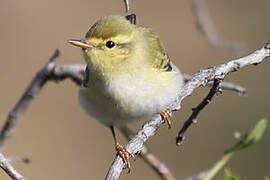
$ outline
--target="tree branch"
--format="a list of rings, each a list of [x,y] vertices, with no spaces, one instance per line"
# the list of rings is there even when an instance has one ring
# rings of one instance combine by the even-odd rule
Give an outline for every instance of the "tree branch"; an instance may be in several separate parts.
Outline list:
[[[198,173],[198,174],[193,175],[185,179],[186,180],[202,180],[208,175],[211,170],[210,168],[210,170],[206,170]]]
[[[25,178],[19,173],[14,169],[7,159],[6,159],[2,153],[0,153],[0,166],[10,177],[11,178],[14,180],[25,180]]]
[[[247,92],[246,88],[245,88],[241,86],[230,82],[226,82],[222,81],[219,86],[222,90],[228,90],[233,91],[239,93],[239,95],[243,96],[247,96],[248,93]],[[186,83],[191,79],[191,76],[187,74],[183,74],[185,84]],[[206,85],[207,86],[212,87],[213,85],[213,81],[209,81]]]
[[[146,145],[144,145],[139,155],[145,162],[147,164],[160,176],[162,180],[176,180],[176,179],[172,173],[166,165],[166,164],[161,161],[157,156],[152,153]],[[120,128],[121,133],[125,136],[128,141],[130,141],[135,134],[136,133],[134,129],[130,126],[126,126],[122,128]]]
[[[239,44],[232,43],[226,42],[220,37],[215,29],[213,24],[210,19],[204,0],[191,0],[193,13],[195,17],[195,23],[200,31],[205,37],[211,46],[228,52],[234,53],[238,53],[244,50],[244,46]]]
[[[212,86],[209,93],[208,94],[198,106],[192,109],[192,113],[190,117],[185,122],[178,134],[177,138],[176,139],[176,144],[178,145],[182,144],[181,143],[184,139],[184,135],[188,128],[194,123],[194,124],[197,123],[197,117],[203,108],[210,103],[213,97],[216,93],[221,93],[222,91],[220,90],[225,89],[235,91],[239,93],[241,95],[247,95],[247,93],[246,89],[240,86],[230,83],[226,82],[222,82],[223,79],[215,79],[213,83],[213,81],[207,83],[208,86]]]
[[[232,72],[238,71],[240,69],[249,65],[256,65],[262,62],[265,58],[270,56],[270,45],[268,42],[264,47],[260,49],[245,57],[239,58],[241,59],[232,60],[226,63],[206,69],[201,70],[197,73],[193,75],[191,79],[184,85],[179,94],[178,98],[169,108],[171,111],[180,110],[183,99],[190,95],[198,87],[207,85],[207,83],[215,80],[216,79],[224,79],[226,75]],[[135,154],[141,151],[145,142],[156,133],[159,128],[163,122],[163,121],[159,115],[155,115],[154,117],[143,126],[135,136],[126,146],[127,150],[132,153]],[[111,165],[105,179],[108,180],[117,180],[121,173],[124,166],[122,159],[117,155]]]
[[[215,79],[214,82],[213,86],[208,94],[198,106],[192,109],[193,112],[192,113],[190,117],[185,122],[183,126],[179,132],[176,141],[177,145],[180,145],[184,138],[184,134],[190,126],[193,123],[197,123],[197,117],[200,112],[204,107],[210,103],[215,94],[219,92],[220,88],[220,82],[223,81],[219,79]]]
[[[48,62],[37,74],[27,88],[22,96],[14,107],[8,115],[7,119],[3,127],[0,132],[0,150],[2,151],[7,140],[13,134],[14,130],[18,123],[20,118],[26,110],[30,105],[35,96],[37,95],[48,80],[52,80],[57,82],[64,79],[69,78],[73,80],[76,84],[80,84],[83,78],[85,66],[83,65],[57,65],[54,63],[56,58],[58,57],[60,53],[57,49],[51,58],[50,58]]]
[[[130,9],[129,0],[124,0],[125,8],[125,12],[128,13]]]
[[[13,162],[21,162],[26,164],[30,163],[30,159],[26,157],[10,157],[6,158],[8,162],[12,163]]]

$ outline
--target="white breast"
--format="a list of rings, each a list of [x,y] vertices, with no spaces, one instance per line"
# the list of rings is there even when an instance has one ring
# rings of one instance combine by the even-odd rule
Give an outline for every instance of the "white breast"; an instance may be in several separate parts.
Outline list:
[[[105,86],[101,89],[94,85],[89,84],[88,88],[82,87],[80,88],[79,101],[85,111],[92,117],[106,126],[121,126],[128,123],[149,118],[163,110],[176,99],[182,85],[182,78],[179,71],[174,71],[172,72],[160,72],[155,75],[151,73],[151,77],[142,72],[133,74],[127,74],[124,76],[120,76]],[[172,73],[169,75],[161,73]]]

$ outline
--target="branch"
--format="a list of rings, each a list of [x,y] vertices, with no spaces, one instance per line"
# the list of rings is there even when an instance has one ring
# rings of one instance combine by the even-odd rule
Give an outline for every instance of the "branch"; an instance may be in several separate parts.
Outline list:
[[[129,2],[129,0],[124,0],[125,7],[125,11],[127,14],[130,9]]]
[[[204,0],[191,0],[192,5],[192,9],[195,17],[195,22],[197,26],[200,31],[206,38],[206,39],[212,47],[218,48],[225,51],[233,53],[238,53],[242,51],[243,51],[244,48],[243,45],[235,44],[226,42],[220,37],[215,29],[213,24],[210,19]]]
[[[84,73],[85,65],[57,65],[54,63],[56,58],[58,57],[60,53],[59,50],[56,50],[52,57],[51,57],[46,65],[39,71],[30,84],[27,88],[22,96],[14,107],[9,114],[5,123],[0,133],[0,150],[2,151],[6,142],[13,133],[15,128],[18,123],[20,118],[26,110],[29,107],[35,96],[39,94],[41,89],[45,85],[47,81],[52,80],[57,82],[64,79],[69,78],[73,80],[76,84],[80,84],[82,80]]]
[[[8,156],[7,161],[11,163],[14,162],[21,162],[26,164],[30,163],[30,159],[26,157],[9,157]]]
[[[145,162],[147,164],[160,176],[162,180],[176,180],[176,179],[172,173],[166,165],[166,164],[162,162],[159,158],[152,153],[146,145],[144,145],[139,155]],[[124,126],[126,127],[120,128],[121,133],[125,136],[128,141],[132,140],[131,139],[135,134],[136,133],[134,129],[133,129],[129,126]]]
[[[207,83],[215,80],[216,79],[224,79],[227,74],[237,71],[242,68],[249,65],[256,65],[262,62],[265,58],[270,56],[270,45],[268,42],[262,49],[258,50],[251,54],[245,57],[227,62],[227,63],[212,67],[213,68],[204,69],[193,75],[191,79],[184,85],[179,94],[178,98],[169,108],[171,111],[180,110],[183,99],[190,95],[198,87],[207,85]],[[132,153],[135,154],[141,151],[145,142],[157,132],[163,122],[163,121],[159,115],[155,115],[154,117],[143,126],[135,136],[126,146],[127,150]],[[111,165],[105,179],[108,180],[117,180],[121,173],[124,166],[122,159],[117,155]]]
[[[247,92],[246,88],[243,87],[239,85],[229,82],[223,82],[225,81],[221,82],[220,81],[219,87],[223,90],[228,90],[233,91],[239,93],[239,95],[243,96],[247,96]],[[191,78],[191,76],[187,74],[183,74],[184,80],[186,84]],[[212,87],[213,85],[213,81],[211,81],[207,83],[206,86]]]
[[[214,166],[211,169],[205,170],[197,174],[187,178],[186,180],[208,180],[213,179],[213,178],[228,162],[232,157],[234,153],[249,147],[260,141],[265,133],[267,126],[268,123],[266,119],[261,119],[261,120],[257,122],[257,123],[250,133],[244,133],[242,134],[238,132],[237,133],[235,137],[237,139],[237,143],[236,143],[229,148],[229,149],[225,151],[225,153],[220,160],[216,162]]]
[[[199,173],[189,177],[184,180],[202,180],[209,174],[210,170],[204,170],[206,171],[199,172]]]
[[[216,93],[221,93],[223,88],[226,89],[232,90],[237,92],[241,95],[247,95],[246,89],[240,86],[230,83],[226,82],[222,82],[222,79],[215,79],[213,83],[212,81],[207,83],[208,86],[212,86],[209,93],[208,94],[198,106],[192,109],[192,113],[190,117],[185,122],[183,126],[179,132],[176,140],[176,144],[178,145],[182,144],[181,143],[184,139],[184,135],[188,128],[194,123],[194,124],[197,123],[197,117],[203,108],[210,103],[213,97]]]
[[[6,159],[2,153],[0,153],[0,166],[10,177],[11,178],[14,180],[25,180],[25,178],[19,173],[14,169],[7,159]]]
[[[237,71],[242,68],[249,65],[257,65],[261,63],[265,58],[270,56],[270,46],[269,41],[262,49],[258,50],[251,54],[245,57],[227,62],[227,63],[212,67],[207,69],[201,70],[199,72],[192,76],[191,80],[187,83],[184,86],[181,92],[180,91],[179,102],[179,106],[180,106],[183,99],[188,96],[193,92],[193,90],[201,86],[205,86],[207,83],[217,79],[222,80],[224,79],[227,74]],[[177,138],[176,137],[176,142],[177,144],[181,143],[181,142],[184,137],[185,136],[181,136],[181,131],[180,131]]]
[[[180,145],[184,138],[184,134],[190,126],[193,123],[197,123],[197,117],[200,112],[204,107],[210,103],[215,94],[219,92],[220,90],[220,84],[221,80],[215,79],[213,86],[208,94],[198,106],[192,109],[193,112],[192,113],[190,117],[185,122],[183,126],[179,132],[178,135],[176,142],[177,142],[177,145]]]

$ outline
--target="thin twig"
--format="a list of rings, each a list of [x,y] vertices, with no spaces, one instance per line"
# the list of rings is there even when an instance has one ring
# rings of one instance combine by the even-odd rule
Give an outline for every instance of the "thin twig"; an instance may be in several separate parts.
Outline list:
[[[26,164],[30,163],[30,159],[26,157],[9,157],[8,156],[7,161],[11,163],[14,162],[22,162]]]
[[[220,89],[224,90],[228,90],[236,92],[241,96],[247,96],[248,94],[246,88],[243,87],[233,83],[227,82],[221,82],[219,86],[220,88]],[[208,81],[207,86],[213,86],[213,81],[209,82]]]
[[[210,168],[210,170],[206,170],[198,173],[198,174],[193,175],[185,179],[186,180],[202,180],[208,175],[211,170]]]
[[[125,12],[128,13],[130,9],[129,0],[124,0],[125,8]]]
[[[46,72],[44,70],[37,75],[37,78],[35,78],[27,89],[24,94],[12,110],[9,114],[7,118],[6,122],[3,127],[0,133],[0,150],[2,150],[5,142],[11,135],[13,133],[14,129],[18,122],[19,118],[18,118],[24,111],[29,105],[32,100],[34,95],[35,95],[39,88],[35,85],[38,84],[38,87],[42,86],[43,85],[45,80],[41,78]],[[54,61],[59,55],[59,51],[57,49],[51,58],[50,57],[49,63]],[[44,66],[47,67],[48,65]]]
[[[145,162],[146,163],[160,176],[162,180],[176,180],[176,179],[172,173],[166,165],[166,164],[161,161],[157,156],[152,153],[146,145],[145,144],[142,150],[139,155]],[[135,134],[136,133],[135,130],[130,127],[131,126],[125,126],[127,127],[120,128],[121,133],[125,136],[128,141],[132,140],[131,139]]]
[[[207,69],[201,70],[199,72],[192,76],[191,80],[187,83],[184,86],[181,92],[179,97],[180,105],[183,99],[188,96],[193,92],[193,90],[200,86],[204,86],[208,83],[216,79],[224,79],[224,77],[228,74],[232,72],[238,71],[239,69],[249,65],[257,65],[263,61],[263,59],[269,56],[270,49],[270,45],[268,42],[262,49],[258,50],[251,54],[245,57],[238,59],[230,61],[227,63],[212,67]],[[181,129],[176,140],[177,138],[176,144],[180,144],[183,138],[184,138],[181,133]]]
[[[6,121],[0,133],[0,150],[3,150],[5,144],[10,137],[13,133],[18,123],[20,118],[30,105],[33,100],[35,96],[39,94],[42,88],[49,80],[58,82],[59,81],[68,78],[72,79],[76,84],[80,85],[82,81],[84,75],[85,65],[56,65],[54,62],[60,53],[57,49],[51,58],[50,58],[48,62],[37,74],[27,88],[24,93],[15,106],[11,111],[8,116]],[[11,178],[16,179],[24,179],[23,176],[16,172],[16,170],[8,162],[15,161],[20,161],[28,164],[30,160],[27,158],[22,158],[16,157],[5,159],[3,155],[0,153],[1,166],[8,174]]]
[[[48,63],[39,71],[30,84],[22,96],[14,107],[9,114],[5,123],[0,133],[0,150],[2,151],[6,142],[13,133],[15,128],[18,123],[20,118],[29,106],[36,95],[37,95],[48,80],[59,81],[68,78],[72,79],[75,83],[80,84],[82,80],[84,72],[85,66],[83,65],[57,65],[54,63],[55,59],[59,56],[59,50],[56,50],[52,57],[50,59]]]
[[[222,90],[228,90],[236,92],[240,95],[243,96],[247,96],[248,93],[247,92],[246,88],[245,88],[241,86],[230,82],[226,82],[222,81],[219,86]],[[183,74],[184,79],[185,83],[189,81],[191,78],[191,76],[187,74]],[[212,87],[213,85],[213,81],[211,81],[207,83],[206,86]]]
[[[213,86],[208,94],[198,106],[192,109],[192,113],[190,117],[185,122],[183,126],[179,132],[176,141],[178,146],[179,145],[180,145],[184,137],[184,134],[190,126],[191,124],[196,123],[197,123],[197,117],[200,112],[204,107],[210,103],[215,94],[219,92],[220,84],[220,82],[223,80],[215,79],[214,82]]]
[[[213,178],[220,170],[220,169],[224,167],[232,157],[234,153],[235,152],[230,152],[228,153],[227,153],[223,156],[221,160],[219,160],[209,172],[203,179],[204,180],[209,180],[213,179]]]
[[[232,43],[226,42],[220,37],[215,29],[213,24],[210,19],[204,0],[191,0],[192,5],[192,9],[195,17],[195,22],[198,28],[201,32],[206,38],[210,45],[214,47],[228,52],[235,53],[239,54],[240,51],[240,53],[244,50],[244,46],[239,44]]]
[[[270,56],[270,45],[268,42],[264,47],[260,49],[245,57],[227,62],[227,63],[212,67],[213,68],[204,69],[193,75],[191,79],[184,85],[179,94],[178,98],[169,108],[171,111],[180,110],[183,99],[192,94],[195,89],[201,86],[205,86],[208,82],[213,81],[216,79],[223,79],[228,74],[232,72],[238,71],[240,69],[249,65],[256,65],[262,62],[265,58]],[[155,115],[154,117],[143,126],[129,143],[125,146],[129,152],[135,154],[141,151],[145,142],[156,133],[159,128],[163,122],[163,121],[159,115]],[[117,155],[113,161],[106,176],[105,180],[117,180],[122,172],[124,165],[122,159]]]
[[[9,162],[4,156],[1,152],[0,154],[0,166],[10,177],[11,178],[14,180],[25,180],[25,179],[21,174],[17,172]]]

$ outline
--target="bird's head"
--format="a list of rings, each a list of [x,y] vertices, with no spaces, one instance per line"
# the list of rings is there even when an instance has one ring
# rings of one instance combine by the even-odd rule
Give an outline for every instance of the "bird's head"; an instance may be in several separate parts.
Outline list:
[[[114,15],[105,17],[96,22],[89,30],[83,40],[70,40],[69,43],[78,47],[82,48],[85,59],[87,64],[93,68],[102,69],[108,71],[122,64],[127,61],[134,51],[135,46],[138,39],[136,32],[136,25],[132,24],[123,16]]]

